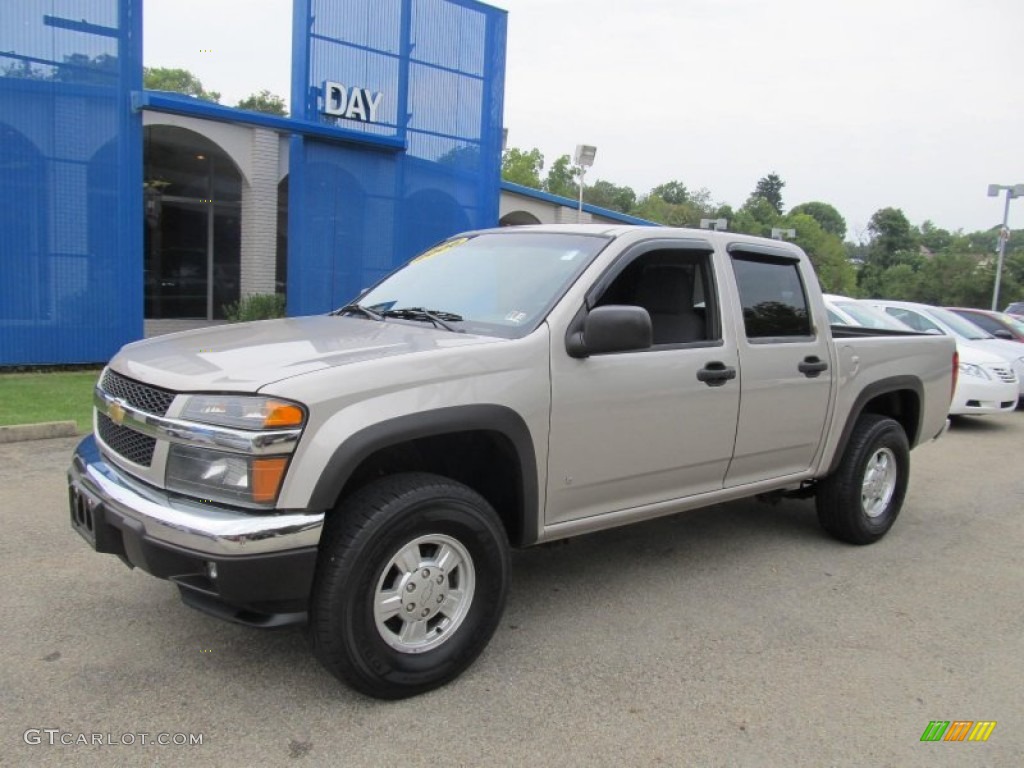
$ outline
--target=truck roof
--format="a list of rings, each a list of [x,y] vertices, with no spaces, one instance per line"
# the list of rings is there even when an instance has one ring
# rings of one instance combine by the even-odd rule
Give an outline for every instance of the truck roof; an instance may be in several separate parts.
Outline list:
[[[742,242],[789,251],[799,255],[802,251],[796,245],[784,241],[732,232],[703,229],[614,224],[540,224],[536,225],[519,225],[475,230],[463,234],[483,234],[520,232],[524,231],[544,233],[601,235],[616,238],[631,234],[640,234],[651,237],[666,236],[683,236],[703,239],[714,243],[725,241],[729,243]]]

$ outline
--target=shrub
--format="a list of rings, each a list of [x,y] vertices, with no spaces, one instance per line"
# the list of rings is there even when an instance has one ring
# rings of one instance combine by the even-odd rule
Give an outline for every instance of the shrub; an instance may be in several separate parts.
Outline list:
[[[229,322],[245,322],[286,317],[285,295],[281,294],[251,294],[238,301],[224,307],[226,317]]]

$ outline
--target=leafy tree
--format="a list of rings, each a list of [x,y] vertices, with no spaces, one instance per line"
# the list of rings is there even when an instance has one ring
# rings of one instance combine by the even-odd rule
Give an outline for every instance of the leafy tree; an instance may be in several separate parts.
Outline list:
[[[856,290],[857,278],[855,269],[846,257],[846,253],[840,238],[833,233],[826,231],[816,219],[807,213],[791,213],[780,223],[783,227],[795,229],[796,235],[793,241],[807,253],[813,265],[823,289],[827,292],[848,295]]]
[[[633,215],[668,226],[677,227],[695,227],[700,222],[694,219],[699,216],[691,204],[672,204],[652,192],[640,200],[632,211]]]
[[[649,194],[655,195],[666,202],[673,205],[682,205],[689,201],[689,194],[685,185],[678,181],[674,180],[659,185],[653,188]]]
[[[868,230],[871,239],[868,253],[869,261],[878,266],[886,268],[906,259],[917,252],[918,241],[913,228],[901,209],[889,207],[877,211],[869,221]]]
[[[573,165],[571,158],[568,154],[564,154],[554,161],[549,170],[543,186],[545,190],[552,194],[570,198],[577,198],[579,190],[577,180],[579,173],[579,169]]]
[[[144,85],[145,89],[176,92],[195,97],[202,100],[219,103],[221,93],[213,91],[206,91],[198,77],[189,71],[181,68],[144,67],[143,72]]]
[[[920,227],[920,233],[919,240],[920,244],[932,252],[938,252],[948,248],[953,242],[953,235],[945,229],[938,228],[930,220],[926,220]]]
[[[504,180],[539,190],[543,187],[540,175],[544,165],[544,156],[537,148],[525,151],[512,147],[505,151],[502,158],[502,168],[501,175]]]
[[[877,286],[872,290],[867,290],[864,294],[871,298],[883,298],[897,300],[916,301],[919,296],[919,276],[911,265],[906,263],[896,265],[877,275]]]
[[[754,201],[759,198],[765,199],[772,207],[777,215],[781,215],[783,211],[782,190],[786,183],[775,173],[773,172],[759,179],[746,204],[749,205]]]
[[[763,197],[751,197],[736,214],[730,224],[729,229],[732,231],[764,237],[770,236],[772,228],[779,225],[781,218],[776,209],[769,200]]]
[[[994,270],[981,266],[975,258],[965,254],[941,253],[925,261],[918,270],[917,300],[927,303],[941,305],[968,306],[977,305],[991,299],[991,288]]]
[[[798,205],[791,209],[790,214],[807,214],[816,220],[823,230],[836,236],[841,240],[845,239],[847,226],[845,220],[840,214],[837,209],[828,203],[813,201]]]
[[[253,93],[238,103],[236,108],[281,116],[287,116],[287,111],[285,101],[283,98],[272,93],[268,89],[263,89],[257,93]]]
[[[633,189],[627,186],[619,186],[603,180],[598,180],[592,185],[584,188],[584,200],[591,204],[624,213],[630,213],[636,205],[636,195]]]

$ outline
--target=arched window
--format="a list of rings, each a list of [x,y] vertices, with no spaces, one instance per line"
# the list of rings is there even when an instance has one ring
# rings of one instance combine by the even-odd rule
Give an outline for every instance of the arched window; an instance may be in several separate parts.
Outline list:
[[[195,131],[175,126],[152,125],[144,128],[145,258],[145,318],[150,319],[190,318],[219,319],[225,317],[225,306],[238,300],[240,283],[240,205],[243,183],[241,174],[226,152],[215,143]]]

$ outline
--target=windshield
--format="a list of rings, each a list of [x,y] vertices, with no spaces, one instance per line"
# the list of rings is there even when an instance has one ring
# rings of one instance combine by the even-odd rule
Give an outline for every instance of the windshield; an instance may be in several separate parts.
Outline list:
[[[593,235],[508,231],[452,239],[420,255],[359,297],[358,304],[378,312],[395,312],[403,309],[416,308],[439,314],[458,331],[518,339],[535,329],[571,283],[610,240],[606,237]]]
[[[847,301],[848,302],[834,302],[836,306],[854,319],[860,325],[867,328],[905,331],[909,330],[908,326],[872,307],[865,305]]]
[[[1005,313],[999,315],[1000,320],[1005,324],[1019,333],[1024,334],[1024,321],[1018,320],[1013,316]]]
[[[931,316],[948,327],[954,334],[962,338],[971,340],[990,339],[995,337],[974,324],[951,311],[940,308],[929,307],[927,311]]]

